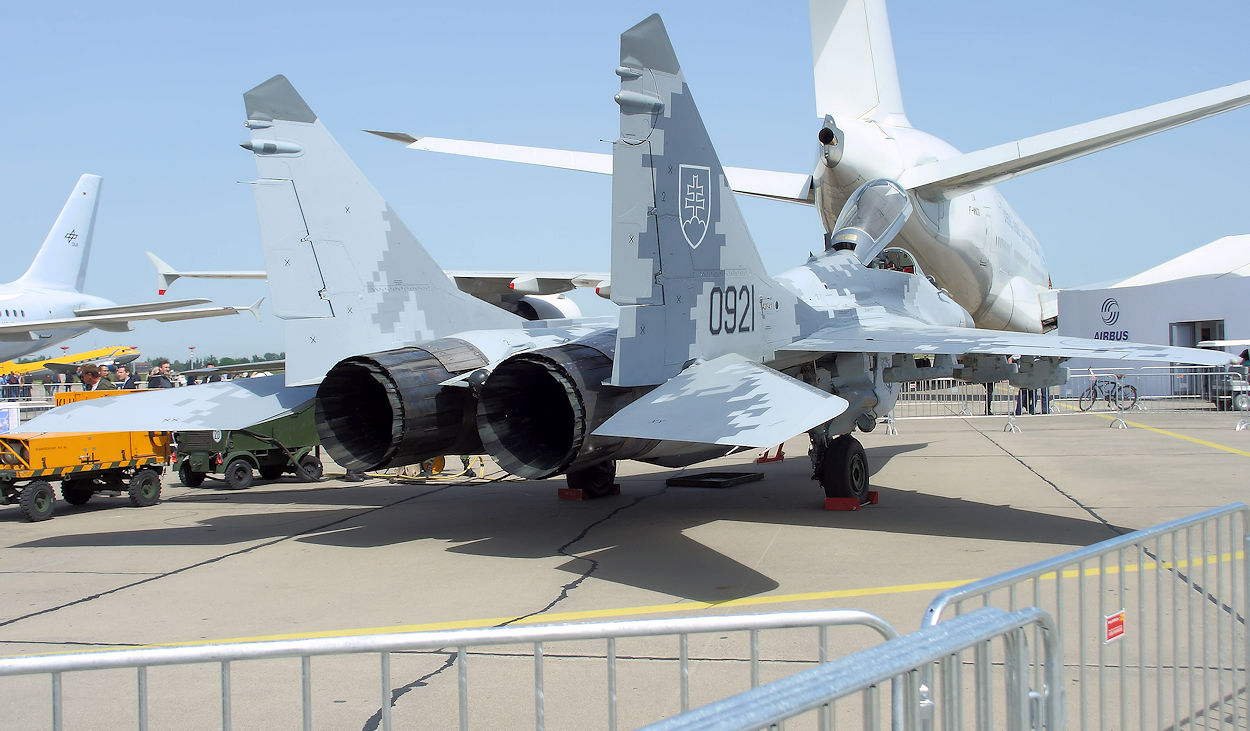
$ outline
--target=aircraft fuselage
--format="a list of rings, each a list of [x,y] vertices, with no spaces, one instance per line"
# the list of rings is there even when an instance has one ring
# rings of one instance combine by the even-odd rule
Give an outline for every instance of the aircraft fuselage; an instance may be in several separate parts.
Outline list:
[[[0,324],[24,324],[53,319],[73,318],[77,309],[112,307],[116,304],[108,299],[70,290],[34,289],[13,283],[0,284]],[[94,326],[85,326],[81,328],[60,328],[36,331],[28,338],[24,332],[21,337],[0,335],[0,361],[7,361],[34,353],[70,339],[91,330]]]
[[[1054,316],[1052,299],[1041,294],[1050,288],[1046,263],[1039,242],[992,185],[948,199],[928,200],[911,193],[915,210],[893,245],[910,250],[921,266],[971,314],[977,327],[1041,333],[1043,320]],[[850,194],[863,182],[877,178],[899,179],[907,169],[961,154],[951,144],[911,127],[851,118],[834,120],[844,135],[840,159],[830,167],[822,156],[814,171],[815,202],[827,230],[831,231]]]

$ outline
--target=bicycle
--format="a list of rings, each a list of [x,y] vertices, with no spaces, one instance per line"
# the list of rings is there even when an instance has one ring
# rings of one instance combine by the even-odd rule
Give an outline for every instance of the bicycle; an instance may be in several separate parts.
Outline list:
[[[1123,374],[1115,374],[1113,380],[1096,379],[1080,396],[1079,407],[1081,411],[1088,411],[1102,397],[1110,408],[1114,400],[1115,407],[1119,410],[1130,410],[1137,402],[1138,395],[1135,387],[1122,382]]]

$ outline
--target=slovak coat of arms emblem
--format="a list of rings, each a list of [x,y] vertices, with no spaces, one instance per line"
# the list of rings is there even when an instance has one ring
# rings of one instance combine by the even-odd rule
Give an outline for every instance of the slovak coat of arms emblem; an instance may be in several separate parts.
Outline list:
[[[711,172],[709,167],[681,164],[679,169],[680,220],[683,235],[692,249],[697,249],[705,237],[709,227],[711,199]]]

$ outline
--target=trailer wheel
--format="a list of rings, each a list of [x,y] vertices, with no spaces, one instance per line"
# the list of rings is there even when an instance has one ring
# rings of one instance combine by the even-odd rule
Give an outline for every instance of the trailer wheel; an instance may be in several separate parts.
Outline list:
[[[159,501],[161,489],[160,475],[152,469],[144,468],[136,471],[131,479],[127,492],[131,503],[137,507],[145,507],[153,505]]]
[[[245,459],[240,457],[233,460],[227,465],[224,471],[224,475],[228,486],[232,489],[245,489],[251,486],[253,479],[253,472],[251,464]]]
[[[269,465],[259,467],[259,472],[262,479],[269,480],[274,480],[280,478],[283,474],[285,470],[285,465]]]
[[[298,467],[298,475],[300,479],[306,482],[315,482],[320,480],[323,475],[323,466],[319,459],[313,454],[307,454],[299,460]]]
[[[184,486],[191,487],[198,487],[205,481],[205,473],[197,471],[191,468],[191,464],[189,460],[185,460],[179,467],[178,473],[180,481]]]
[[[47,481],[37,481],[28,484],[22,489],[19,500],[19,506],[22,513],[29,522],[36,522],[46,520],[52,517],[54,498],[53,487]]]
[[[61,485],[61,490],[62,498],[68,503],[74,506],[80,506],[86,504],[94,494],[89,480],[64,480]]]

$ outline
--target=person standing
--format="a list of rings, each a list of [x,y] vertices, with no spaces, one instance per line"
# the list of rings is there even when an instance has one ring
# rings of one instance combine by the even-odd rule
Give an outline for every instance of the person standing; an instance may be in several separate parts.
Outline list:
[[[130,390],[137,389],[138,385],[137,379],[130,371],[128,365],[117,365],[116,370],[118,379],[117,388],[124,390]]]
[[[97,365],[89,363],[82,367],[80,377],[84,385],[84,390],[89,391],[93,391],[116,390],[116,386],[106,378],[102,377],[101,371]]]
[[[170,366],[168,359],[161,359],[158,363],[156,368],[152,372],[148,379],[148,388],[170,388],[174,387],[174,383]]]

